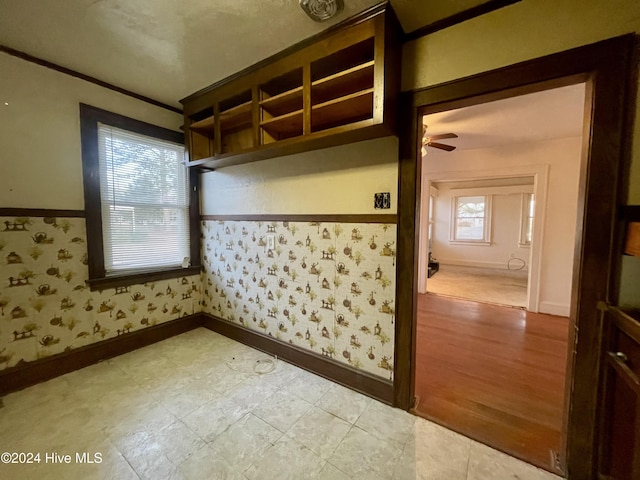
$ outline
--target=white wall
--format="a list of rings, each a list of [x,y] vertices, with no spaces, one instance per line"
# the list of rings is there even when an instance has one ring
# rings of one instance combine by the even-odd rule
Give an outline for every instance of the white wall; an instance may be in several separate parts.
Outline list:
[[[512,254],[526,262],[525,271],[529,263],[529,247],[519,247],[522,204],[522,193],[531,193],[533,187],[519,186],[520,193],[500,194],[501,188],[483,188],[481,195],[491,195],[491,241],[489,245],[458,244],[450,242],[450,231],[452,216],[452,199],[461,195],[461,190],[448,187],[446,183],[439,186],[439,194],[434,209],[434,220],[432,253],[441,264],[471,266],[500,269],[507,269],[507,264]],[[518,262],[513,264],[518,267],[522,264]]]
[[[0,206],[19,208],[84,209],[81,154],[79,110],[79,103],[84,103],[170,129],[178,130],[183,116],[127,96],[0,52]]]
[[[636,0],[526,0],[432,34],[405,45],[403,53],[403,91],[437,84],[558,52],[628,33],[640,33],[640,3]],[[636,101],[633,134],[632,159],[629,186],[628,204],[640,205],[640,112],[640,101]],[[640,276],[640,262],[626,261],[622,276],[623,289],[620,300],[621,304],[640,308],[640,288],[636,281]]]
[[[395,136],[378,139],[309,152],[226,168],[202,175],[202,214],[350,214],[397,213],[398,155],[398,141]],[[374,210],[374,196],[375,192],[391,192],[391,209]]]
[[[581,158],[581,137],[558,139],[532,144],[520,144],[496,147],[490,149],[460,150],[453,153],[436,153],[426,156],[423,170],[425,182],[432,178],[436,178],[441,181],[465,178],[475,175],[479,178],[499,176],[519,175],[517,168],[548,166],[548,187],[546,199],[546,208],[544,212],[537,209],[536,214],[544,219],[541,239],[541,258],[539,274],[538,312],[568,316],[570,303],[577,213],[579,174]],[[492,172],[501,172],[499,175]]]

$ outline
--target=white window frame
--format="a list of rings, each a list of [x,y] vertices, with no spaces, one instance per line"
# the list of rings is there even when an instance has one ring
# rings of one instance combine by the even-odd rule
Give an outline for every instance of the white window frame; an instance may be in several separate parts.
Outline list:
[[[530,247],[533,240],[533,224],[535,221],[535,197],[533,193],[523,192],[521,195],[521,216],[519,238],[519,247],[527,248]],[[530,215],[530,201],[534,201],[534,208],[533,215]],[[529,219],[531,219],[531,231],[529,232]],[[531,240],[527,239],[527,232],[531,238]]]
[[[452,196],[451,203],[450,239],[448,243],[456,245],[474,245],[491,246],[491,234],[492,230],[491,225],[492,199],[492,195],[465,194]],[[484,197],[484,206],[483,239],[461,239],[457,237],[458,204],[460,199],[467,197]]]

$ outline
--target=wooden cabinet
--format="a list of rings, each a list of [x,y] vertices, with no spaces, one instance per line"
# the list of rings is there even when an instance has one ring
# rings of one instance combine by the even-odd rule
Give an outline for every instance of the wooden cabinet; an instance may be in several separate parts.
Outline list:
[[[378,137],[396,134],[396,114],[400,72],[400,28],[394,13],[387,4],[381,4],[354,18],[231,77],[215,84],[182,100],[185,114],[185,135],[189,153],[188,165],[212,169]]]
[[[625,312],[618,309],[610,309],[605,316],[605,326],[608,333],[608,347],[604,357],[605,366],[603,390],[602,421],[599,438],[600,461],[599,466],[599,478],[604,479],[628,480],[640,478],[640,312]]]

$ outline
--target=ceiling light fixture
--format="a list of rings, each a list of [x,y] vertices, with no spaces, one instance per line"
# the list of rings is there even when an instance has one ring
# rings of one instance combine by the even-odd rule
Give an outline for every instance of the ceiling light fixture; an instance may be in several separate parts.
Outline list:
[[[343,0],[300,0],[300,6],[311,19],[318,22],[322,22],[328,20],[338,14],[344,7]]]

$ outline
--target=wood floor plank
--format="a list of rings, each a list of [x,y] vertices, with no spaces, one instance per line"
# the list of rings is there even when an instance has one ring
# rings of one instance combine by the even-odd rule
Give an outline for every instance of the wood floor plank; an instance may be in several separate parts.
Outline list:
[[[550,451],[560,451],[562,440],[562,426],[569,325],[569,318],[527,312],[523,310],[427,294],[419,296],[416,341],[416,364],[415,395],[420,399],[414,412],[470,437],[543,468],[553,471]]]

